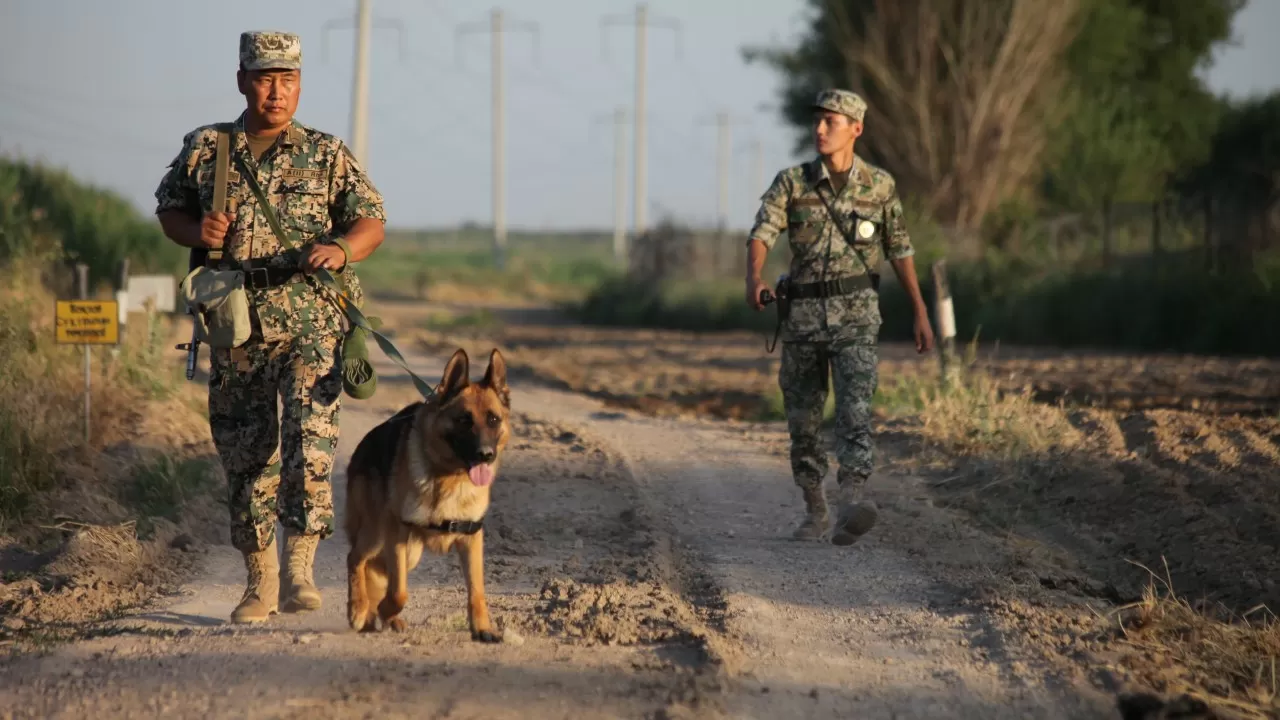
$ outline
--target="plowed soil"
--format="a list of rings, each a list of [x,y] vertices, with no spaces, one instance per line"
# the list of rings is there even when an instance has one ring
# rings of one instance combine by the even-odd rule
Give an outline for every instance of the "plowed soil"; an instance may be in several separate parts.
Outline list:
[[[429,333],[427,342],[484,336],[523,356],[526,370],[542,380],[597,397],[606,403],[656,414],[697,414],[723,418],[756,419],[770,411],[764,399],[775,393],[779,354],[765,352],[767,336],[741,332],[703,333],[573,326],[555,313],[534,308],[486,308],[484,327],[453,327],[446,333]],[[1008,390],[1031,389],[1040,400],[1116,410],[1176,409],[1223,415],[1280,417],[1280,359],[1127,354],[1010,347],[988,344],[974,350],[971,366]],[[938,372],[936,356],[921,357],[903,343],[883,343],[881,351],[881,383],[887,385],[918,374]]]
[[[1161,596],[1183,598],[1202,612],[1266,622],[1280,605],[1280,429],[1280,360],[1067,353],[1030,349],[993,348],[977,355],[971,367],[1008,392],[1027,391],[1040,402],[1058,406],[1073,431],[1061,443],[1012,458],[944,451],[918,417],[879,414],[877,445],[884,468],[906,468],[921,478],[933,503],[963,512],[968,522],[1006,540],[1011,565],[987,585],[1013,623],[1040,638],[1062,658],[1101,657],[1113,647],[1081,640],[1089,633],[1060,631],[1083,619],[1009,610],[1041,589],[1070,600],[1052,604],[1077,608],[1095,601],[1102,612],[1140,602],[1154,588]],[[521,310],[482,330],[422,334],[423,346],[439,349],[482,339],[500,345],[529,377],[546,384],[598,397],[607,405],[657,416],[704,417],[740,421],[777,415],[776,387],[777,355],[766,354],[762,338],[748,334],[704,334],[588,328],[559,324]],[[1167,658],[1131,654],[1112,668],[1168,693],[1196,682],[1168,669]],[[887,343],[882,350],[881,387],[890,387],[913,374],[938,372],[935,356],[918,357],[912,348]],[[785,457],[785,439],[772,448]]]
[[[881,509],[877,528],[850,548],[791,540],[803,506],[788,473],[788,439],[773,402],[777,356],[764,353],[763,337],[603,330],[573,326],[534,309],[495,313],[500,324],[426,332],[426,307],[385,301],[376,309],[417,371],[434,381],[451,351],[464,346],[477,379],[490,349],[501,347],[511,367],[515,439],[494,487],[494,507],[486,522],[486,574],[491,610],[506,639],[500,646],[473,644],[465,628],[465,594],[455,558],[426,557],[409,579],[408,632],[358,635],[344,626],[346,539],[322,542],[315,575],[326,605],[315,613],[279,616],[256,628],[226,623],[243,587],[243,562],[224,541],[193,544],[194,569],[168,594],[81,627],[77,636],[43,644],[30,626],[16,632],[0,674],[0,717],[511,717],[773,717],[1028,718],[1173,717],[1119,712],[1138,691],[1155,706],[1178,697],[1190,709],[1207,697],[1219,710],[1188,712],[1187,718],[1276,716],[1280,709],[1265,669],[1280,650],[1278,634],[1203,621],[1143,595],[1154,572],[1170,578],[1178,595],[1245,611],[1277,597],[1280,422],[1264,413],[1275,398],[1277,366],[1261,361],[1113,358],[1001,352],[980,360],[1003,389],[1071,387],[1076,397],[1117,398],[1122,387],[1167,399],[1123,408],[1108,400],[1059,411],[1038,404],[1063,422],[1054,440],[996,453],[984,438],[961,438],[926,413],[885,412],[876,418],[877,470],[866,491]],[[375,351],[380,386],[374,401],[347,403],[333,487],[341,508],[346,458],[363,433],[414,397],[404,374]],[[883,352],[882,384],[936,367],[907,348],[890,345]],[[1252,402],[1248,415],[1212,414],[1184,409],[1191,396]]]

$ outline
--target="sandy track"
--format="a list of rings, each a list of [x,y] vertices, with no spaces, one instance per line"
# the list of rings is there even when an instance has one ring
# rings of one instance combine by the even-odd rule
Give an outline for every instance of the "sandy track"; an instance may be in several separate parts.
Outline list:
[[[580,396],[517,381],[518,441],[496,486],[488,565],[492,610],[515,641],[495,648],[472,643],[464,631],[462,581],[453,560],[427,557],[411,579],[410,632],[358,637],[343,625],[345,540],[322,543],[316,574],[327,604],[317,614],[278,617],[265,627],[244,629],[224,624],[240,593],[241,564],[231,547],[210,547],[198,577],[145,611],[104,624],[90,638],[8,663],[0,690],[0,717],[115,717],[158,714],[168,717],[569,717],[1019,717],[1106,717],[1109,703],[1049,673],[974,600],[976,582],[992,572],[988,540],[928,501],[914,478],[887,467],[870,489],[885,510],[876,533],[850,549],[787,540],[801,506],[787,475],[781,429],[626,416]],[[392,366],[380,359],[379,405],[350,403],[343,420],[340,469],[360,436],[410,396]],[[413,364],[434,377],[444,362],[410,353]]]
[[[264,627],[233,626],[225,623],[243,588],[243,565],[237,552],[225,545],[208,547],[196,577],[150,607],[89,629],[81,641],[53,648],[48,654],[13,658],[0,671],[0,717],[363,717],[372,711],[386,717],[638,717],[652,714],[685,696],[701,644],[679,618],[668,618],[650,596],[665,585],[658,542],[638,505],[634,483],[609,452],[573,441],[565,430],[519,414],[513,423],[517,436],[494,494],[495,510],[488,520],[488,578],[492,612],[511,640],[498,648],[472,643],[465,629],[465,593],[455,559],[427,557],[410,578],[409,633],[357,636],[345,626],[345,539],[338,536],[320,546],[315,574],[326,604],[318,613],[277,617]],[[359,437],[396,408],[395,400],[411,398],[389,381],[390,367],[380,368],[390,386],[378,394],[379,405],[350,403],[343,419],[339,467],[344,465]],[[623,577],[633,583],[613,593],[614,608],[607,619],[581,612],[584,599],[560,603],[550,594],[570,588],[600,588]],[[345,476],[339,472],[334,486],[340,506]],[[444,364],[415,360],[437,374]]]
[[[520,397],[566,424],[587,425],[610,446],[618,448],[670,524],[668,529],[706,581],[718,589],[731,690],[722,699],[725,710],[737,717],[930,717],[1037,718],[1096,717],[1105,710],[1074,692],[1055,687],[1017,659],[1016,639],[1002,637],[981,611],[964,608],[967,592],[960,566],[916,561],[922,537],[939,549],[950,543],[959,553],[984,554],[980,536],[951,524],[952,517],[931,507],[914,477],[888,472],[875,477],[870,492],[886,511],[879,531],[852,549],[793,541],[787,537],[802,508],[787,469],[780,429],[745,426],[727,429],[712,424],[619,415],[592,401],[544,389],[526,388]]]

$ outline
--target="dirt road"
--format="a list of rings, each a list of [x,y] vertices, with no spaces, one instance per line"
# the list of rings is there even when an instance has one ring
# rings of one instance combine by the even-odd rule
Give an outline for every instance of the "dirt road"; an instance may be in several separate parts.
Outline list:
[[[0,717],[367,717],[712,717],[1081,718],[1114,717],[1114,703],[1051,663],[983,600],[983,589],[1009,559],[989,538],[932,503],[917,478],[888,461],[869,489],[884,510],[877,531],[849,549],[788,539],[802,506],[787,474],[781,427],[628,415],[597,401],[523,380],[513,383],[517,436],[494,490],[494,511],[488,521],[488,580],[493,613],[509,638],[499,647],[471,643],[465,629],[462,578],[453,560],[428,557],[410,579],[409,632],[360,636],[345,629],[345,541],[339,536],[321,545],[316,574],[326,606],[314,614],[277,617],[263,627],[230,626],[225,622],[240,593],[243,572],[238,555],[226,545],[206,547],[198,573],[174,595],[101,625],[82,640],[7,662],[0,685]],[[379,355],[380,389],[375,403],[349,403],[344,412],[339,469],[362,434],[411,397],[408,384]],[[436,377],[444,359],[413,353],[401,343],[415,366]],[[334,476],[339,508],[345,478]]]

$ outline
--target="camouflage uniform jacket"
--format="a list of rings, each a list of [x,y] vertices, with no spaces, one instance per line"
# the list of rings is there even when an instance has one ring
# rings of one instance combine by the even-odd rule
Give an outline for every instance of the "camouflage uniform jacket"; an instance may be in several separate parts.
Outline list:
[[[340,138],[293,122],[258,163],[245,139],[243,112],[233,124],[229,145],[228,210],[233,215],[223,246],[223,259],[260,267],[297,268],[301,257],[300,247],[312,242],[324,242],[350,228],[359,218],[373,218],[385,222],[382,196]],[[248,290],[255,322],[251,343],[316,337],[341,331],[340,311],[326,298],[320,297],[313,283],[299,282],[276,287]],[[156,189],[157,211],[180,210],[198,219],[212,207],[217,130],[214,125],[206,125],[186,134],[180,151]],[[243,167],[252,170],[285,232],[299,245],[297,249],[280,245],[248,185],[240,176]]]
[[[748,240],[760,240],[770,251],[781,233],[786,230],[792,254],[789,275],[792,283],[811,283],[867,273],[868,266],[875,272],[882,262],[912,256],[914,252],[903,218],[903,210],[893,176],[855,156],[846,185],[840,195],[835,195],[828,171],[820,158],[780,171],[764,194]],[[805,298],[793,300],[782,334],[783,341],[832,342],[874,341],[881,321],[877,292],[861,288],[851,294],[825,298]],[[845,231],[856,238],[856,247],[866,264],[859,260],[838,225],[832,222],[819,191],[820,186]],[[864,220],[870,222],[871,237],[864,237],[857,230]]]

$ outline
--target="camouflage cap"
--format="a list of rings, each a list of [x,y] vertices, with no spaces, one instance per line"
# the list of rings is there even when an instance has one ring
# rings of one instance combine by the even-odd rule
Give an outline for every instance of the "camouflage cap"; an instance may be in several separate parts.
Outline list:
[[[812,106],[815,109],[821,109],[843,114],[848,116],[855,121],[863,121],[867,105],[864,99],[855,93],[846,90],[836,89],[828,89],[819,92]]]
[[[297,34],[271,31],[251,31],[240,34],[239,61],[245,70],[283,69],[301,70],[301,55],[300,38]]]

